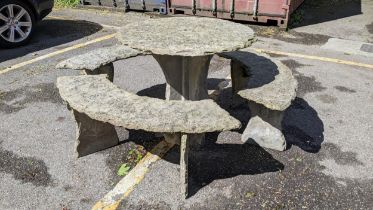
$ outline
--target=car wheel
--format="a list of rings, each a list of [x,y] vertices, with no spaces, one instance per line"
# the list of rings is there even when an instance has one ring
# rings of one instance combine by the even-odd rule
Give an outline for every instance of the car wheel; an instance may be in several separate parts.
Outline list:
[[[20,46],[26,44],[30,40],[33,30],[35,23],[35,17],[28,5],[18,0],[1,0],[0,3],[0,47],[7,48],[11,48]]]

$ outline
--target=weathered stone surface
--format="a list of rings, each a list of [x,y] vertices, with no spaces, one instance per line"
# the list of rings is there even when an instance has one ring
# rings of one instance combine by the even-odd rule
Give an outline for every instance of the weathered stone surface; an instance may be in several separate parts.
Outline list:
[[[220,52],[233,51],[250,46],[254,40],[254,34],[253,30],[246,26],[224,20],[210,18],[188,17],[173,17],[171,18],[155,19],[129,24],[120,29],[118,39],[124,44],[136,49],[154,54],[163,55],[197,56],[214,54]]]
[[[297,81],[293,76],[291,70],[281,63],[262,53],[256,53],[244,50],[246,51],[241,51],[226,53],[222,53],[221,56],[231,59],[243,65],[237,65],[239,64],[232,65],[232,71],[244,72],[249,71],[249,77],[243,78],[241,80],[235,79],[240,82],[237,85],[233,84],[235,91],[242,97],[249,100],[263,105],[269,109],[274,110],[282,111],[289,107],[292,101],[296,97]],[[242,84],[247,80],[247,86]]]
[[[260,117],[256,116],[252,118],[251,118],[241,138],[242,142],[254,144],[256,143],[262,147],[276,150],[280,151],[284,151],[286,148],[286,142],[284,136],[280,130],[275,128],[270,124],[264,121],[260,118]]]
[[[92,71],[115,61],[132,57],[142,54],[142,52],[128,47],[123,45],[114,46],[105,48],[99,48],[84,54],[73,57],[67,60],[61,62],[57,64],[56,68],[63,68],[79,70],[90,70]]]
[[[59,77],[57,80],[57,86],[63,99],[68,102],[72,109],[85,114],[91,118],[100,121],[109,123],[113,125],[120,126],[130,129],[172,133],[180,132],[185,133],[200,133],[229,130],[238,128],[241,126],[240,122],[231,116],[224,110],[211,100],[193,101],[167,101],[159,99],[147,97],[141,97],[123,90],[117,87],[103,76],[99,75],[95,76],[77,76]]]

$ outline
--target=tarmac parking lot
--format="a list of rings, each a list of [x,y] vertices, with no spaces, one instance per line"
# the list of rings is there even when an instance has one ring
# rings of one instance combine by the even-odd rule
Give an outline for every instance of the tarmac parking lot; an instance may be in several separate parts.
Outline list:
[[[373,53],[339,46],[339,42],[344,46],[373,45],[373,2],[362,1],[362,14],[300,26],[287,32],[273,27],[254,25],[258,40],[251,48],[255,51],[264,52],[279,60],[291,69],[299,84],[296,98],[285,114],[284,132],[289,146],[285,152],[279,152],[243,143],[239,140],[243,130],[206,134],[207,145],[195,152],[190,163],[191,196],[186,200],[180,200],[178,189],[178,146],[173,147],[149,166],[147,172],[130,191],[122,191],[123,196],[115,198],[117,202],[116,209],[373,209]],[[115,188],[122,178],[116,174],[120,164],[127,163],[132,168],[141,167],[152,148],[162,142],[162,138],[151,133],[116,128],[122,143],[118,146],[78,159],[74,157],[75,126],[73,118],[60,97],[55,84],[57,77],[67,75],[79,75],[76,71],[55,69],[56,64],[63,60],[98,48],[118,44],[115,35],[117,28],[131,22],[160,17],[153,14],[108,12],[104,11],[75,9],[61,9],[55,11],[37,26],[36,33],[29,45],[15,49],[0,49],[0,209],[90,209]],[[150,56],[142,56],[115,63],[115,84],[131,92],[152,97],[164,97],[165,79],[156,61]],[[251,116],[246,107],[231,108],[229,103],[231,95],[229,83],[230,63],[226,59],[214,57],[210,66],[208,88],[215,96],[216,102],[245,124]],[[347,24],[355,21],[357,25]],[[333,39],[343,40],[336,43]]]

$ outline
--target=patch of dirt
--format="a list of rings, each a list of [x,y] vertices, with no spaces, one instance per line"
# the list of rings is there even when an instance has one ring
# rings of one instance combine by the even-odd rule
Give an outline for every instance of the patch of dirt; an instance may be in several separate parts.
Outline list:
[[[14,90],[6,92],[0,90],[0,112],[3,112],[7,114],[14,113],[26,108],[26,105],[35,102],[45,102],[58,103],[62,104],[63,102],[56,87],[54,83],[43,83],[33,86],[26,86],[19,89]]]
[[[117,128],[118,136],[126,136],[125,139],[121,139],[121,144],[100,152],[106,156],[106,164],[111,172],[111,176],[109,185],[114,185],[120,181],[123,177],[117,175],[117,172],[120,166],[125,163],[132,169],[146,154],[149,151],[162,139],[155,137],[153,133],[151,133],[140,131],[129,131],[129,132],[125,129]]]
[[[327,89],[319,82],[318,82],[314,76],[306,76],[303,74],[297,71],[296,69],[307,65],[302,64],[294,60],[290,59],[282,61],[281,62],[292,70],[294,76],[297,80],[298,81],[298,85],[297,96],[299,97],[303,97],[308,93],[316,92],[320,92]]]
[[[373,34],[373,22],[371,23],[367,25],[366,24],[366,28],[367,28],[369,33],[372,34]]]
[[[262,37],[271,38],[287,42],[299,44],[310,45],[320,45],[320,46],[326,43],[330,37],[330,36],[319,34],[314,34],[301,32],[297,32],[293,30],[285,31],[282,29],[278,27],[270,26],[249,26],[254,29],[256,35]]]
[[[337,98],[331,95],[326,94],[322,94],[322,95],[315,96],[322,102],[328,104],[335,104],[337,102]]]
[[[335,86],[333,87],[341,92],[352,93],[356,93],[356,90],[352,89],[342,86]]]
[[[15,178],[13,179],[19,180],[23,183],[31,183],[36,186],[41,186],[45,187],[49,186],[53,184],[51,175],[48,173],[48,169],[44,161],[37,159],[33,157],[22,157],[10,151],[5,150],[0,147],[0,172],[10,174]]]

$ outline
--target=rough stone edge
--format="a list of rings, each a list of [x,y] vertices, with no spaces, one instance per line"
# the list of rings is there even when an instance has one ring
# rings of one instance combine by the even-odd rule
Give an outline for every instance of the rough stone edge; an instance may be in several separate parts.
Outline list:
[[[130,48],[135,49],[148,54],[164,55],[181,56],[190,56],[192,57],[197,56],[212,55],[220,53],[237,51],[238,50],[247,48],[257,41],[257,39],[255,35],[255,31],[251,28],[249,29],[251,29],[253,33],[251,39],[249,36],[248,38],[244,44],[230,48],[217,52],[207,52],[199,54],[191,53],[182,53],[178,52],[172,53],[165,52],[164,50],[151,50],[142,49],[137,47],[132,47]],[[123,45],[128,46],[128,42],[126,41],[126,37],[119,31],[120,32],[116,34],[116,37]],[[184,17],[185,18],[209,18],[207,17],[200,17],[186,16],[188,17]],[[144,20],[147,21],[153,21],[153,19],[148,19],[150,20]],[[180,17],[170,17],[172,18],[184,18]],[[217,19],[220,20],[227,21],[229,20]],[[131,23],[130,25],[124,26],[126,27],[130,27]],[[240,23],[236,23],[234,24],[238,24]]]
[[[136,47],[131,47],[131,48],[142,52],[145,54],[167,55],[175,56],[179,56],[192,57],[199,56],[214,55],[220,53],[226,53],[231,52],[250,47],[251,45],[257,41],[257,38],[255,37],[252,38],[247,40],[245,44],[227,49],[217,52],[207,52],[199,54],[191,53],[169,53],[162,50],[147,50]],[[118,40],[123,40],[126,39],[122,37],[122,34],[117,34],[117,36],[116,36]],[[123,45],[127,46],[127,44],[123,43]]]
[[[289,81],[290,85],[289,85],[291,92],[289,95],[290,100],[286,100],[286,103],[281,103],[269,104],[264,101],[259,100],[255,101],[256,103],[261,104],[269,109],[273,110],[282,111],[286,110],[291,104],[292,102],[296,97],[296,95],[298,87],[298,83],[294,76],[293,75],[290,69],[280,62],[276,60],[270,59],[278,66],[279,70],[281,67],[285,72],[285,73],[289,74],[292,79]],[[266,86],[274,85],[270,83],[261,87],[255,88],[250,89],[253,90],[262,88],[266,88]],[[238,91],[238,96],[239,94],[242,98],[245,94],[242,93],[245,91]],[[275,81],[278,76],[276,74],[275,79]]]
[[[81,70],[85,70],[92,71],[108,64],[116,61],[125,59],[138,56],[141,55],[146,55],[148,54],[144,52],[136,49],[134,49],[124,45],[116,45],[109,47],[101,48],[101,50],[114,50],[112,49],[117,48],[116,50],[121,47],[128,48],[128,50],[134,50],[132,51],[134,52],[129,55],[121,56],[123,55],[113,55],[111,59],[105,60],[104,62],[100,62],[100,65],[98,65],[91,67],[83,67],[77,68],[70,65],[70,61],[75,60],[86,59],[86,57],[90,57],[95,55],[96,53],[97,55],[97,51],[93,50],[88,52],[87,53],[76,56],[60,62],[56,65],[57,70],[58,69],[66,69]],[[98,51],[101,52],[103,51]],[[108,52],[111,53],[113,52]]]
[[[200,100],[206,102],[211,102],[218,108],[228,116],[232,123],[232,127],[226,127],[222,129],[217,129],[205,131],[195,132],[181,131],[165,132],[161,130],[145,130],[148,131],[152,132],[173,133],[198,134],[201,133],[221,131],[227,131],[241,128],[242,125],[241,122],[232,116],[225,110],[223,109],[212,100],[210,99],[206,99],[204,100]],[[109,120],[105,120],[96,118],[95,116],[89,113],[82,111],[82,107],[71,105],[65,97],[62,90],[59,86],[59,81],[61,78],[68,77],[80,77],[78,76],[64,76],[62,77],[58,77],[57,80],[56,85],[59,90],[60,95],[63,100],[68,104],[70,108],[75,110],[76,112],[83,113],[90,117],[92,119],[117,126],[124,127],[130,129],[143,130],[143,129],[128,127],[117,125],[111,121]],[[123,91],[127,92],[129,94],[138,96],[140,98],[150,98],[154,100],[161,100],[167,103],[167,101],[161,99],[153,98],[145,96],[139,96],[121,89]],[[107,80],[105,75],[95,75],[95,77],[100,77],[105,78],[105,82],[111,83],[111,86],[112,85],[116,86],[116,88],[120,89],[119,87],[113,84],[112,83],[108,80]],[[185,103],[185,101],[172,101],[172,103]],[[186,102],[192,103],[196,103],[199,101],[188,101]]]
[[[295,99],[297,90],[298,88],[298,83],[294,76],[293,75],[291,70],[286,66],[277,60],[270,57],[267,54],[259,52],[256,52],[250,49],[243,49],[239,51],[242,51],[252,53],[257,55],[262,56],[270,60],[276,64],[279,69],[283,69],[283,72],[289,74],[292,79],[291,82],[291,86],[289,85],[291,90],[294,90],[290,95],[291,100],[289,100],[285,103],[271,105],[262,100],[259,100],[255,101],[251,99],[248,99],[247,94],[246,95],[247,90],[258,90],[269,87],[269,86],[273,85],[272,83],[266,84],[260,87],[247,89],[245,90],[238,91],[238,95],[247,100],[251,100],[268,108],[272,110],[283,111],[289,107],[294,99]],[[221,53],[223,54],[219,54],[219,56],[229,59],[235,60],[236,61],[242,63],[240,59],[234,58],[236,57],[225,55],[227,54]],[[275,75],[275,80],[278,79],[279,75]]]

